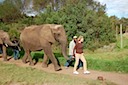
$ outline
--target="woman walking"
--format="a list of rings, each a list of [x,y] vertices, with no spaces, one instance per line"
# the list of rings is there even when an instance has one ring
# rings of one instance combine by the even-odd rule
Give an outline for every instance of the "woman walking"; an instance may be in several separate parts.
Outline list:
[[[87,63],[83,53],[83,43],[84,39],[83,36],[79,36],[78,40],[74,48],[73,53],[75,56],[75,62],[73,72],[73,74],[78,74],[80,73],[76,71],[77,69],[78,64],[79,62],[79,58],[83,63],[84,74],[89,74],[90,73],[87,69]],[[76,51],[76,52],[75,53],[75,51]]]

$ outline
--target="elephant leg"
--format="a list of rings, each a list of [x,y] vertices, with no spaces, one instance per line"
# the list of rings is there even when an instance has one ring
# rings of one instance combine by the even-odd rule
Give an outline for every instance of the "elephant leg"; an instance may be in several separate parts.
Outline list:
[[[44,48],[44,53],[47,55],[54,65],[55,72],[56,71],[57,71],[61,70],[60,66],[58,64],[57,60],[54,55],[51,48],[51,44],[49,43],[47,43],[47,47]]]
[[[7,61],[7,57],[6,48],[4,45],[2,47],[3,51],[2,55],[4,59],[4,61]]]
[[[27,53],[25,51],[25,55],[23,56],[22,61],[24,63],[28,63],[26,61],[28,57]]]
[[[34,66],[34,64],[32,58],[30,54],[30,51],[27,52],[27,53],[29,61],[30,62],[29,65]]]
[[[46,54],[44,52],[44,59],[43,57],[42,67],[46,68],[47,66],[48,58]]]

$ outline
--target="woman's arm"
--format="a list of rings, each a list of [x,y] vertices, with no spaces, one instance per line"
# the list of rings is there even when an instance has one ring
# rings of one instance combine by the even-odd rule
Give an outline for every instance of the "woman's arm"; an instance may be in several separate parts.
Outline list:
[[[75,58],[75,53],[77,45],[78,44],[76,44],[73,50],[73,55]]]

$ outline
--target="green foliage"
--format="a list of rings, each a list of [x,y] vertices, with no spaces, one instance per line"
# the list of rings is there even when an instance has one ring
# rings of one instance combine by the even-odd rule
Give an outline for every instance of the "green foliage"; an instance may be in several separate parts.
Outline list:
[[[115,72],[128,73],[128,52],[127,52],[128,50],[124,49],[120,50],[118,50],[111,52],[94,53],[90,52],[92,53],[85,53],[85,57],[87,61],[88,67],[89,69],[98,70],[106,71]],[[54,52],[55,57],[57,58],[60,64],[61,65],[63,66],[65,64],[66,60],[62,55],[60,52]],[[43,56],[43,52],[42,51],[40,52],[33,52],[32,55],[33,59],[40,61],[42,61]]]
[[[11,22],[15,22],[17,19],[21,17],[21,12],[20,11],[21,5],[21,1],[19,0],[12,0],[14,1],[10,0],[6,0],[2,3],[0,3],[0,12],[1,10],[0,14],[0,18],[2,21],[3,22],[7,22],[5,23],[9,22],[10,23]]]
[[[74,35],[80,36],[78,35],[83,35],[85,39],[84,43],[85,47],[94,51],[96,49],[102,46],[116,41],[115,35],[116,30],[115,27],[117,24],[118,28],[120,23],[124,23],[125,25],[122,29],[126,31],[127,28],[123,28],[126,27],[127,27],[127,19],[123,18],[119,21],[119,19],[115,17],[110,17],[110,18],[106,15],[105,10],[106,6],[92,0],[65,0],[55,0],[56,3],[55,3],[51,0],[34,0],[33,3],[34,9],[40,10],[43,12],[41,13],[35,17],[29,17],[22,15],[21,15],[24,6],[27,7],[31,0],[25,0],[22,4],[21,0],[8,0],[10,1],[5,0],[3,4],[2,2],[0,5],[0,20],[4,22],[4,23],[0,23],[1,26],[0,29],[7,31],[8,31],[11,36],[12,37],[16,36],[19,37],[20,32],[25,27],[30,25],[34,25],[34,24],[38,25],[47,23],[52,24],[62,24],[65,28],[68,39],[68,41],[70,41]],[[13,22],[16,22],[17,25],[12,25]],[[6,23],[6,25],[5,22],[9,22],[9,24]],[[118,32],[119,34],[119,29]],[[18,18],[18,22],[17,20]]]
[[[11,38],[18,37],[20,36],[20,33],[16,30],[18,29],[10,29],[9,32],[9,34]]]
[[[28,26],[30,25],[34,25],[35,23],[33,17],[23,17],[25,18],[21,19],[20,23],[23,24],[24,24]]]
[[[7,32],[9,31],[9,27],[4,23],[1,22],[0,25],[0,30],[3,30]]]
[[[124,49],[128,49],[128,37],[126,36],[127,37],[123,36],[123,41],[122,39],[123,43],[123,47]],[[120,49],[121,47],[121,40],[119,35],[116,43],[116,49]]]
[[[97,9],[99,9],[98,11],[93,9],[94,10],[89,9],[89,6],[87,6],[86,6],[88,2],[83,0],[81,1],[77,0],[73,2],[71,1],[73,0],[68,0],[66,4],[58,10],[57,11],[53,10],[51,5],[48,5],[43,14],[42,13],[39,17],[35,18],[35,23],[38,24],[49,23],[60,24],[64,25],[68,38],[68,40],[71,40],[74,35],[83,35],[85,39],[84,46],[85,44],[85,48],[90,48],[88,49],[94,50],[99,47],[104,46],[102,45],[108,44],[112,42],[115,42],[115,32],[112,28],[110,20],[106,15],[104,12],[104,6],[99,5],[99,3],[97,3],[93,2],[90,6],[93,7],[93,5],[94,5],[98,4]]]
[[[87,54],[86,57],[88,63],[88,67],[91,69],[99,70],[108,71],[119,72],[124,73],[128,73],[128,55],[127,57],[128,53],[127,52],[128,50],[124,49],[126,50],[122,50],[113,52],[101,53],[97,53]]]

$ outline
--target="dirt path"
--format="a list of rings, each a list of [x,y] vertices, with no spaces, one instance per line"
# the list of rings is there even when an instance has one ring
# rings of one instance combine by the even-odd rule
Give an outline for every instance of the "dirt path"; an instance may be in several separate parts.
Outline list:
[[[75,75],[72,73],[73,69],[74,68],[70,67],[67,69],[63,67],[62,66],[62,70],[60,71],[56,71],[58,72],[54,71],[53,65],[51,64],[47,67],[49,68],[42,68],[41,65],[43,64],[39,63],[38,63],[34,66],[30,66],[33,68],[39,69],[47,72],[53,73],[57,73],[69,75],[73,76],[78,77],[86,78],[96,80],[98,76],[103,76],[103,78],[107,80],[116,83],[114,84],[123,85],[128,85],[128,74],[124,74],[118,73],[108,72],[98,71],[90,70],[91,74],[87,75],[85,75],[84,76],[83,71],[84,70],[80,69],[78,71],[80,74],[79,75]],[[19,66],[26,67],[30,67],[28,63],[27,64],[23,64],[21,60],[17,60],[11,59],[8,61],[4,63],[15,64]],[[1,57],[0,60],[1,61],[3,61]]]

